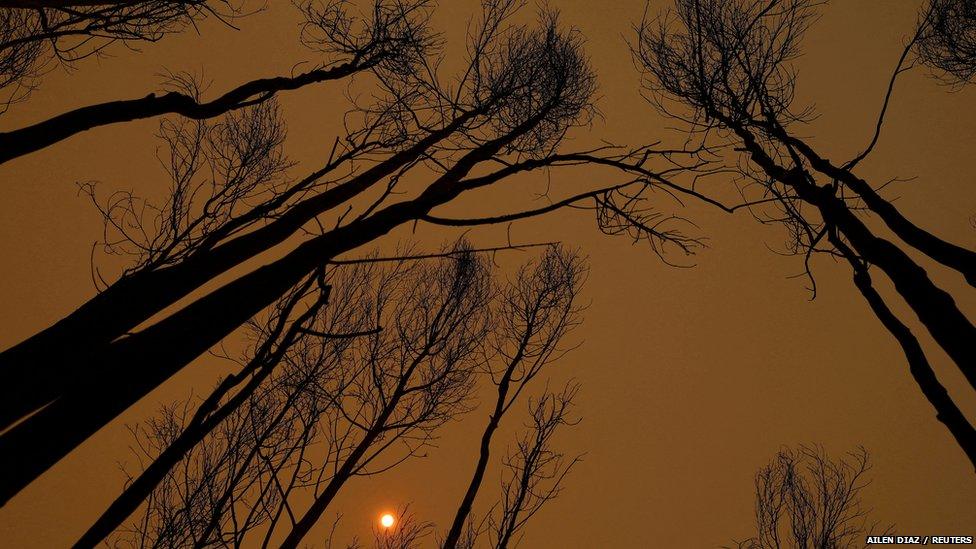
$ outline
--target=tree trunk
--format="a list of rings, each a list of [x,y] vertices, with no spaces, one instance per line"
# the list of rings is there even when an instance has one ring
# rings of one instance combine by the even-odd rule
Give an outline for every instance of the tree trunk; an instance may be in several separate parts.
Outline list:
[[[902,215],[900,211],[889,201],[880,196],[869,183],[857,176],[848,169],[838,167],[820,156],[805,142],[788,134],[783,129],[776,127],[768,127],[775,136],[796,147],[810,163],[811,167],[829,177],[840,181],[860,196],[871,211],[879,216],[890,229],[903,241],[936,261],[961,273],[970,285],[976,287],[976,253],[943,240],[916,225]]]
[[[367,433],[365,437],[349,456],[320,495],[315,499],[309,509],[294,526],[280,546],[280,549],[295,549],[321,517],[338,493],[341,488],[352,475],[358,465],[359,461],[372,444],[381,431],[374,425],[373,429]],[[389,407],[387,411],[393,411]]]
[[[892,280],[898,292],[910,306],[937,342],[949,355],[966,377],[972,387],[976,388],[976,329],[960,310],[951,295],[935,285],[928,277],[927,273],[902,250],[890,242],[874,235],[834,192],[833,188],[819,187],[808,181],[801,166],[788,171],[769,156],[750,131],[726,117],[715,115],[740,137],[753,162],[769,176],[792,188],[802,200],[818,209],[825,223],[843,233],[856,251],[865,261],[878,267]]]
[[[483,433],[479,449],[479,458],[473,475],[467,490],[457,511],[451,528],[443,544],[443,549],[455,549],[462,533],[477,494],[480,488],[490,457],[490,450],[491,440],[500,423],[502,417],[506,409],[506,401],[511,385],[515,369],[523,359],[525,350],[533,327],[531,323],[526,327],[525,334],[522,338],[517,352],[508,365],[498,385],[496,404]]]
[[[200,406],[190,423],[140,474],[137,478],[127,485],[119,496],[74,545],[75,549],[92,548],[98,545],[123,523],[151,494],[165,477],[184,457],[191,450],[254,394],[263,381],[269,377],[297,336],[303,325],[317,313],[324,301],[322,298],[297,318],[280,341],[275,345],[298,299],[291,300],[282,310],[275,327],[247,365],[239,372],[225,379]],[[219,404],[229,391],[247,375],[251,376],[246,385],[225,403]],[[295,390],[271,425],[277,424],[285,414],[299,390]]]
[[[498,399],[495,410],[491,416],[482,436],[479,449],[479,458],[473,476],[458,508],[450,530],[443,544],[443,549],[455,549],[462,533],[468,517],[472,509],[474,501],[479,490],[490,458],[490,447],[492,438],[499,425],[508,385],[508,381],[503,379],[504,390],[500,386]]]
[[[533,121],[520,129],[469,152],[416,199],[391,205],[367,218],[358,220],[306,242],[284,257],[237,279],[140,332],[112,343],[105,352],[80,365],[86,377],[58,399],[0,436],[0,506],[94,433],[282,295],[316,268],[337,255],[369,243],[402,224],[420,218],[436,206],[449,201],[476,185],[464,186],[459,181],[477,164],[488,159],[533,125]],[[487,185],[517,171],[516,167],[510,166],[494,174],[477,178],[479,185]]]
[[[117,282],[54,325],[0,354],[0,371],[8,381],[0,389],[0,429],[7,427],[55,399],[81,379],[92,375],[92,371],[78,365],[97,362],[97,356],[105,351],[110,344],[153,316],[217,276],[283,242],[309,221],[349,200],[418,157],[433,145],[450,135],[478,113],[472,111],[462,115],[443,128],[432,133],[414,145],[342,185],[300,202],[269,224],[204,252],[191,256],[179,263],[152,271],[141,271]]]
[[[882,323],[900,344],[909,363],[911,375],[925,396],[936,411],[938,420],[944,424],[957,443],[966,454],[972,464],[976,469],[976,431],[952,400],[945,388],[939,381],[927,360],[919,342],[907,326],[902,323],[892,312],[872,285],[870,277],[866,270],[855,271],[854,281],[863,296]]]
[[[797,189],[802,197],[818,207],[826,223],[835,227],[847,237],[855,251],[868,263],[878,266],[893,282],[897,291],[906,301],[942,348],[946,351],[966,377],[972,387],[976,388],[976,331],[973,325],[959,309],[951,295],[935,285],[928,277],[927,273],[899,248],[890,242],[874,235],[830,190],[804,185]]]

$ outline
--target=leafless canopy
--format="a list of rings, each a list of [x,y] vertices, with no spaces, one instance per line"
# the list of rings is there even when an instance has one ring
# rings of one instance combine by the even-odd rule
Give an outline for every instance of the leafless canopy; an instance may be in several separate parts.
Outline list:
[[[434,439],[437,428],[468,409],[468,398],[480,367],[490,293],[485,261],[459,247],[453,258],[423,261],[403,261],[392,264],[363,263],[335,268],[326,278],[330,303],[313,320],[298,327],[299,336],[282,354],[280,364],[269,364],[272,373],[239,408],[187,453],[150,495],[145,512],[119,540],[141,546],[237,546],[244,541],[265,544],[295,532],[298,524],[315,524],[341,487],[354,476],[377,474],[421,453]],[[139,432],[144,455],[152,461],[186,429],[181,407],[169,408]],[[262,348],[276,317],[255,324],[255,349]],[[307,511],[301,510],[308,496],[316,503]],[[430,528],[418,526],[411,539]]]
[[[917,44],[917,52],[921,61],[933,69],[938,77],[951,85],[958,86],[973,82],[976,77],[976,5],[966,0],[931,0],[926,8],[927,17],[921,21],[922,31]]]
[[[727,137],[722,128],[740,127],[750,132],[768,154],[789,164],[792,160],[787,149],[770,131],[770,127],[783,128],[810,118],[810,110],[794,108],[796,75],[791,63],[799,54],[803,34],[816,17],[817,0],[781,0],[768,2],[752,0],[675,0],[673,9],[654,17],[647,15],[637,28],[637,38],[632,46],[647,98],[664,115],[687,122],[697,142],[703,143],[702,158],[705,162],[696,168],[704,176],[727,177],[732,175],[738,191],[759,221],[781,223],[789,229],[788,252],[803,254],[816,248],[819,220],[807,214],[792,189],[730,154],[737,136]]]
[[[324,516],[339,491],[355,476],[383,474],[407,460],[425,455],[441,425],[472,409],[469,398],[478,380],[493,376],[499,396],[485,436],[488,443],[500,420],[543,366],[561,356],[560,340],[578,321],[578,307],[573,304],[585,268],[578,255],[550,246],[537,260],[528,262],[501,292],[491,285],[487,260],[461,241],[434,258],[385,260],[374,256],[328,268],[295,288],[263,317],[250,322],[253,344],[240,362],[240,370],[224,378],[192,415],[192,400],[164,408],[158,416],[135,431],[141,459],[148,460],[118,502],[100,520],[83,544],[98,542],[105,525],[120,524],[144,497],[140,518],[114,533],[117,544],[140,546],[237,546],[248,543],[296,545]],[[558,394],[545,390],[539,399],[530,399],[528,431],[504,461],[503,499],[475,527],[468,515],[488,460],[487,446],[480,453],[476,479],[465,498],[456,523],[463,525],[449,547],[468,547],[489,530],[497,547],[512,545],[533,515],[560,492],[562,480],[576,462],[551,449],[550,441],[558,427],[575,423],[568,413],[579,386],[571,384]],[[433,531],[433,524],[410,517],[404,508],[394,528],[376,530],[377,547],[410,547]]]
[[[580,324],[581,305],[577,301],[586,272],[585,262],[580,255],[559,246],[549,247],[539,260],[527,262],[519,269],[511,281],[501,292],[493,339],[494,359],[498,364],[491,372],[494,383],[508,382],[519,390],[540,373],[545,365],[558,359],[566,352],[564,336]],[[518,395],[518,391],[503,400],[503,408],[507,408]]]
[[[497,510],[489,518],[490,537],[493,548],[502,549],[517,545],[526,524],[547,503],[558,497],[563,487],[563,481],[582,456],[568,457],[553,446],[553,439],[560,427],[574,425],[578,420],[572,417],[572,406],[579,389],[577,384],[571,383],[558,393],[546,391],[541,397],[529,401],[530,419],[528,429],[503,462],[505,469],[502,481],[502,497]]]
[[[442,545],[443,549],[469,548],[483,532],[486,518],[477,525],[471,512],[490,460],[493,438],[501,422],[520,396],[547,365],[562,357],[569,349],[562,340],[566,334],[579,324],[580,307],[576,302],[585,273],[585,264],[580,256],[559,246],[549,247],[539,260],[528,262],[519,269],[514,279],[499,292],[490,340],[491,352],[486,367],[496,390],[496,397],[481,439],[474,472]],[[547,394],[542,400],[552,397]]]
[[[304,18],[301,34],[301,42],[310,49],[336,60],[367,60],[385,72],[405,75],[412,71],[422,59],[440,46],[440,38],[430,30],[429,21],[434,5],[433,0],[376,0],[368,8],[367,13],[358,14],[354,6],[347,0],[303,0],[295,3]]]
[[[759,221],[787,227],[786,253],[801,255],[812,294],[817,295],[810,259],[817,253],[843,260],[853,268],[855,284],[873,310],[903,348],[914,379],[969,459],[976,464],[976,432],[937,379],[911,330],[898,320],[873,288],[867,270],[874,266],[886,275],[932,335],[976,389],[976,357],[968,340],[976,336],[976,327],[947,292],[928,277],[924,269],[903,248],[915,248],[930,259],[962,274],[970,285],[976,287],[976,253],[939,237],[910,221],[880,192],[889,182],[874,185],[854,170],[878,145],[887,109],[899,74],[910,68],[909,56],[916,44],[923,44],[930,12],[923,11],[913,37],[906,43],[892,72],[870,142],[846,162],[836,163],[821,155],[809,138],[798,136],[813,111],[794,105],[796,79],[793,62],[799,54],[802,36],[816,16],[817,0],[675,0],[674,9],[640,22],[632,48],[649,100],[664,114],[687,124],[690,141],[700,143],[700,164],[691,168],[702,177],[727,178]],[[900,241],[893,241],[876,233],[873,226],[862,221],[861,212],[877,217]]]
[[[770,2],[743,0],[675,0],[673,9],[653,18],[645,18],[638,28],[638,39],[634,45],[638,66],[646,71],[644,84],[654,100],[667,111],[665,97],[680,98],[684,107],[693,109],[693,121],[706,125],[719,114],[744,122],[789,116],[794,95],[795,75],[789,63],[800,54],[800,39],[816,15],[815,9],[821,2],[814,0],[786,0]]]
[[[341,80],[359,73],[371,72],[385,82],[406,78],[421,65],[425,57],[437,53],[439,38],[428,29],[432,0],[374,0],[370,9],[364,13],[344,1],[319,2],[315,0],[304,0],[295,4],[304,18],[300,41],[315,52],[310,68],[298,74],[295,69],[307,63],[298,63],[290,74],[251,80],[240,84],[211,99],[202,98],[207,85],[200,83],[201,78],[182,72],[172,73],[164,84],[165,93],[97,103],[70,110],[20,128],[0,133],[0,164],[40,150],[85,131],[109,125],[173,114],[192,120],[208,120],[271,99],[278,93],[316,84]],[[40,73],[35,60],[16,52],[6,59],[7,71],[6,85],[11,91],[8,103],[27,93],[38,78],[28,78],[31,72]],[[130,9],[146,3],[98,2],[85,5],[113,6],[117,9]],[[3,13],[14,19],[27,11],[11,9]],[[235,16],[243,14],[243,6],[230,8]],[[203,2],[198,10],[214,13]],[[161,6],[171,3],[157,2]]]
[[[180,118],[165,119],[160,123],[158,136],[164,146],[157,150],[157,157],[170,184],[161,205],[130,190],[116,191],[104,198],[97,197],[95,183],[87,182],[80,185],[81,192],[88,196],[105,221],[101,251],[110,255],[124,256],[126,265],[123,276],[142,270],[152,270],[178,262],[206,248],[206,241],[213,238],[220,229],[235,225],[246,229],[248,218],[255,218],[253,209],[270,206],[282,200],[287,189],[283,177],[290,164],[282,150],[286,132],[276,101],[270,100],[236,112],[231,112],[215,122]],[[96,280],[99,285],[108,285],[104,280]]]
[[[784,548],[807,549],[819,548],[840,549],[864,546],[864,540],[867,535],[881,535],[889,532],[868,518],[869,510],[862,504],[861,493],[869,482],[866,476],[870,469],[869,456],[865,449],[859,447],[840,459],[831,459],[820,446],[803,446],[796,449],[785,449],[779,452],[771,462],[757,473],[755,483],[756,536],[735,544],[738,549],[777,549]]]
[[[154,42],[171,33],[181,31],[203,17],[212,16],[228,22],[261,6],[248,7],[248,0],[194,0],[83,2],[49,0],[6,0],[0,3],[0,94],[0,105],[5,106],[25,98],[36,85],[36,80],[54,62],[70,68],[81,59],[99,54],[112,43],[121,42],[132,49],[140,42]]]

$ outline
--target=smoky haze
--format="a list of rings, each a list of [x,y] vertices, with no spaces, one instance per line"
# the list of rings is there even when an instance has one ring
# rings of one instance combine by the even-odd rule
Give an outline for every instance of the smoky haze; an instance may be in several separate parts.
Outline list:
[[[683,208],[662,193],[657,199],[694,221],[707,246],[690,258],[677,253],[667,258],[688,268],[666,266],[642,244],[600,234],[589,213],[567,210],[504,227],[480,228],[470,236],[483,246],[506,241],[563,241],[589,258],[589,274],[579,299],[587,303],[582,326],[569,337],[583,344],[553,370],[554,383],[576,378],[582,387],[576,402],[582,423],[560,435],[560,447],[585,453],[559,498],[548,505],[526,531],[523,547],[713,547],[750,534],[754,475],[782,446],[813,442],[839,453],[861,444],[870,450],[874,465],[864,497],[877,518],[908,534],[971,535],[976,519],[976,485],[971,464],[940,423],[910,377],[903,353],[851,285],[848,265],[822,257],[813,259],[819,293],[811,302],[800,257],[780,255],[785,237],[780,227],[760,225],[745,210],[731,215],[689,200]],[[90,265],[93,242],[101,237],[101,220],[74,183],[97,180],[108,189],[135,187],[163,195],[167,183],[155,157],[158,119],[92,130],[0,166],[3,195],[0,220],[1,301],[0,347],[7,348],[57,321],[94,294]],[[241,20],[238,31],[212,20],[134,52],[115,46],[105,58],[86,60],[78,71],[53,70],[29,100],[3,115],[3,129],[20,127],[73,108],[113,99],[141,97],[157,88],[163,68],[203,73],[211,96],[246,80],[284,73],[311,54],[297,43],[299,19],[289,3],[275,3],[266,11]],[[871,181],[914,178],[888,187],[906,218],[967,249],[976,249],[976,189],[970,180],[976,133],[976,87],[951,92],[920,68],[901,75],[877,149],[857,169]],[[850,158],[870,139],[890,74],[916,21],[917,2],[870,1],[827,4],[807,34],[800,59],[796,104],[815,105],[819,117],[802,130],[828,159]],[[94,436],[15,497],[0,512],[0,539],[9,547],[57,547],[72,544],[117,495],[125,480],[118,463],[137,469],[128,427],[151,416],[161,404],[208,390],[228,366],[204,355]],[[564,24],[579,28],[599,79],[598,116],[588,128],[570,130],[570,145],[583,149],[606,137],[617,143],[681,143],[685,136],[643,100],[626,41],[646,8],[641,0],[606,3],[558,0]],[[407,503],[418,516],[446,529],[469,477],[491,390],[481,396],[482,408],[443,428],[437,447],[387,474],[354,480],[333,505],[344,515],[336,536],[367,538],[380,513]],[[348,104],[344,94],[366,93],[355,84],[323,84],[281,94],[278,99],[288,126],[287,152],[303,173],[327,154]],[[531,198],[559,185],[561,197],[587,189],[597,169],[577,168],[560,179],[518,178],[463,198],[438,212],[458,218],[510,211],[512,203],[538,207]],[[441,2],[432,21],[449,45],[463,43],[467,19],[479,9],[476,2]],[[976,419],[976,397],[946,355],[930,352],[931,364],[967,417]],[[432,249],[463,232],[424,224],[397,229],[380,243],[387,250],[409,237]],[[976,294],[957,276],[919,258],[937,283],[953,292],[961,310],[976,318]],[[893,299],[895,312],[906,319],[927,348],[937,348],[908,310]],[[499,449],[514,437],[524,418],[514,418],[498,432]],[[498,255],[499,266],[510,273],[526,256],[513,252]],[[218,283],[271,260],[272,254],[244,264]],[[323,540],[332,518],[319,524],[307,541]],[[495,489],[499,472],[489,466],[485,489]],[[463,63],[459,49],[449,50],[446,65]],[[883,295],[894,296],[889,284],[877,282]],[[661,10],[667,3],[654,0],[647,10]],[[219,286],[212,282],[190,298]],[[731,202],[735,193],[717,191]]]

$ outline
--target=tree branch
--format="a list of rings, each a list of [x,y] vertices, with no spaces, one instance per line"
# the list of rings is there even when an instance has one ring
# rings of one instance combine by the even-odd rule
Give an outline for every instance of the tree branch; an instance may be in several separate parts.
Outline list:
[[[278,77],[253,80],[237,87],[209,102],[200,103],[189,95],[178,92],[170,92],[160,96],[150,94],[143,98],[108,102],[84,107],[67,112],[33,125],[0,134],[0,164],[37,151],[82,132],[95,128],[112,124],[150,118],[167,114],[176,114],[197,120],[211,118],[267,100],[280,91],[294,90],[310,84],[340,79],[373,66],[377,60],[373,58],[367,62],[355,59],[346,63],[329,68],[320,68],[292,77]]]

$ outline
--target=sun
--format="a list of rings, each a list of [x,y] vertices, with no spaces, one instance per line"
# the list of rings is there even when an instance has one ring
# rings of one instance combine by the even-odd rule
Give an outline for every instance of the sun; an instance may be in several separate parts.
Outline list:
[[[395,517],[389,513],[384,513],[380,518],[380,524],[385,528],[389,528],[393,526],[395,522]]]

